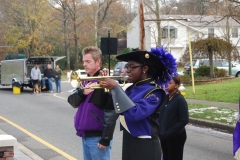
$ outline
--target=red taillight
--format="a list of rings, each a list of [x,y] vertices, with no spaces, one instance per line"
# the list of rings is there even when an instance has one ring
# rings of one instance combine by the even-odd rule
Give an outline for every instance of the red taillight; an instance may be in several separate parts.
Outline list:
[[[184,68],[185,72],[187,69],[188,68]]]
[[[125,70],[123,70],[122,69],[121,74],[125,74]]]

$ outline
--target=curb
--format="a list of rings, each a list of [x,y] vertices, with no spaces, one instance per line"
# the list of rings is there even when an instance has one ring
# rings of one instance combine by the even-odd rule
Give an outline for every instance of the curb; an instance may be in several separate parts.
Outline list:
[[[233,133],[235,126],[231,125],[229,125],[221,123],[211,121],[199,119],[189,117],[189,123],[194,124],[192,125],[197,125],[211,128],[217,130],[222,131],[220,132]]]
[[[43,160],[42,158],[26,147],[17,140],[17,144],[14,147],[14,160]],[[8,135],[8,134],[4,132],[4,131],[0,129],[0,134]]]

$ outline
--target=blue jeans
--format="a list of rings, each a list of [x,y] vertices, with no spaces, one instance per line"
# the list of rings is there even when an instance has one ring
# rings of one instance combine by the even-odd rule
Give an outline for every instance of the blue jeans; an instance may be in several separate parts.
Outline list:
[[[43,79],[42,77],[42,85],[45,86],[46,86],[46,81],[47,79],[48,80],[49,90],[52,91],[53,90],[52,87],[52,78],[50,78],[46,79],[45,76]]]
[[[100,141],[101,137],[82,137],[82,142],[83,154],[84,160],[110,160],[110,154],[111,144],[110,142],[110,146],[109,146],[104,149],[102,149],[98,148],[98,142]]]
[[[55,79],[56,88],[56,92],[61,92],[61,79]]]

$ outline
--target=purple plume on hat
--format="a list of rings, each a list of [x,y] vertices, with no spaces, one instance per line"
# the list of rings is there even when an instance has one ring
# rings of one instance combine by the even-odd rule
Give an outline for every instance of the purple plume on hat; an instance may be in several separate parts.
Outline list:
[[[151,48],[150,52],[157,57],[161,62],[164,67],[164,69],[163,69],[153,76],[154,79],[156,79],[158,84],[162,86],[163,85],[167,86],[170,81],[171,81],[172,77],[176,76],[178,75],[177,70],[177,64],[176,60],[172,55],[172,54],[166,51],[163,46],[161,47]]]

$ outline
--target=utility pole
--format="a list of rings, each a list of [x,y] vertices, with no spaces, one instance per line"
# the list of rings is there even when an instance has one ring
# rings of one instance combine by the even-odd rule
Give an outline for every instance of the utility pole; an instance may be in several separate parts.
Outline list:
[[[140,35],[140,48],[141,50],[145,50],[145,35],[144,20],[144,15],[143,4],[143,0],[139,0],[139,9],[138,7],[139,15],[139,21],[140,27],[139,25]]]
[[[112,29],[108,29],[108,56],[109,70],[109,77],[110,75],[110,30]]]

